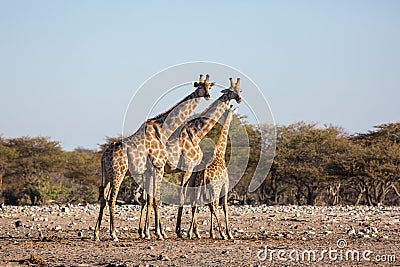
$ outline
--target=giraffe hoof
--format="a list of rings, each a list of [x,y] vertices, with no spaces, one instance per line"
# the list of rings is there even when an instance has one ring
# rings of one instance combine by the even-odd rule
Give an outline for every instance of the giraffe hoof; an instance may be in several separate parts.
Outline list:
[[[162,233],[163,238],[166,239],[168,238],[168,235],[166,233]]]
[[[139,229],[138,233],[140,238],[145,239],[145,234],[143,230],[144,229]]]
[[[113,240],[111,241],[117,242],[120,240],[116,237],[115,237],[111,239]]]
[[[182,233],[178,232],[177,235],[178,238],[183,238],[183,237]]]

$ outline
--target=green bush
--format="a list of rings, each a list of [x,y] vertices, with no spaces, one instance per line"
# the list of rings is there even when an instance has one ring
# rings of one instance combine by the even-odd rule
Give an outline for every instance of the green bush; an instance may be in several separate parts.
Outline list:
[[[52,183],[48,177],[45,178],[41,177],[39,178],[34,178],[26,182],[24,187],[23,194],[22,198],[20,200],[20,204],[37,205],[41,205],[48,204],[50,200],[56,200],[59,196],[63,196],[67,194],[68,190],[60,183],[54,184],[56,183]]]

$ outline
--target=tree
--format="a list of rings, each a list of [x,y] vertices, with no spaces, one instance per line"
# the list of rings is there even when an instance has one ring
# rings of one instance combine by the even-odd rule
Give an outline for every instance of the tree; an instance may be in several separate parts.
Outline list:
[[[30,184],[31,180],[40,179],[44,181],[48,180],[50,184],[57,176],[57,173],[62,172],[65,161],[64,152],[60,146],[59,142],[53,141],[46,137],[22,137],[18,138],[13,138],[3,141],[3,145],[12,157],[12,160],[7,160],[7,166],[4,172],[3,182],[4,188],[3,193],[9,203],[16,204],[22,199],[27,192],[23,190]],[[29,195],[26,199],[30,199]]]
[[[400,123],[389,123],[375,126],[375,130],[364,134],[359,134],[352,137],[352,140],[358,148],[354,166],[350,171],[353,177],[358,180],[360,191],[365,194],[366,204],[371,205],[378,206],[384,203],[386,197],[391,190],[400,198],[400,189],[399,185],[400,175]]]
[[[275,194],[274,199],[277,200],[277,194],[288,190],[283,188],[279,190],[277,186],[278,182],[291,186],[294,191],[294,196],[297,204],[315,205],[317,200],[327,185],[334,184],[337,180],[337,176],[330,171],[332,160],[339,155],[344,153],[346,148],[346,135],[342,129],[331,126],[326,126],[323,128],[317,128],[315,124],[309,124],[302,122],[294,124],[280,127],[278,136],[276,154],[269,178],[272,192]]]
[[[10,166],[12,161],[17,157],[17,153],[15,149],[6,146],[6,140],[4,139],[0,136],[0,205],[4,202],[2,194],[3,190],[3,177]]]

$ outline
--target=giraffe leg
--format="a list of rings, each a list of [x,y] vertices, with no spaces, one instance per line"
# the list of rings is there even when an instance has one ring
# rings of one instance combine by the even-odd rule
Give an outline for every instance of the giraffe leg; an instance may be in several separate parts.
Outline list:
[[[145,227],[146,211],[147,205],[148,191],[146,191],[145,186],[147,182],[146,177],[147,179],[147,174],[146,172],[143,176],[142,174],[142,193],[140,198],[139,196],[139,201],[141,205],[141,211],[140,215],[139,226],[138,231],[140,238],[145,238]]]
[[[180,201],[179,205],[178,212],[176,227],[176,233],[178,238],[182,238],[181,227],[181,223],[183,211],[183,207],[184,205],[187,188],[188,184],[187,183],[192,173],[194,166],[189,166],[186,172],[184,170],[181,176]]]
[[[169,237],[168,236],[165,231],[165,230],[162,226],[162,224],[160,220],[159,225],[162,237],[165,239]]]
[[[201,239],[201,236],[198,229],[198,223],[197,216],[197,212],[195,213],[194,222],[194,232],[195,236],[199,239]]]
[[[193,184],[196,186],[195,203],[196,207],[200,202],[200,198],[202,190],[202,184],[195,184],[197,183]],[[197,216],[197,212],[196,211],[193,218],[194,232],[196,237],[200,239],[201,239],[201,237],[199,233],[198,226]]]
[[[109,202],[110,220],[110,234],[113,241],[118,241],[118,237],[116,236],[114,220],[115,218],[115,213],[116,197],[117,199],[116,193],[114,193],[112,192],[111,198]],[[113,188],[110,190],[114,191],[115,189]]]
[[[149,227],[150,229],[150,222],[151,212],[153,204],[153,197],[149,195],[147,197],[147,208],[146,215],[145,226],[144,230],[145,234],[144,235],[145,239],[150,239],[151,237]]]
[[[215,235],[213,221],[213,204],[211,203],[208,204],[210,211],[210,216],[211,214],[210,219],[210,238],[215,239]]]
[[[193,235],[193,231],[195,227],[195,222],[197,225],[196,215],[196,211],[197,207],[195,204],[192,208],[192,218],[189,230],[188,231],[188,238],[191,239],[192,239]],[[197,237],[197,234],[196,235]]]
[[[101,191],[100,193],[100,197],[99,197],[101,202],[100,203],[100,209],[98,218],[96,224],[94,232],[94,241],[100,241],[99,237],[99,233],[101,225],[102,217],[103,217],[104,209],[106,205],[106,200],[104,196],[104,188],[102,193]]]
[[[201,239],[201,237],[199,233],[198,225],[197,214],[197,206],[195,206],[194,209],[195,209],[193,213],[193,207],[192,210],[192,220],[193,230],[196,237],[196,238]]]
[[[198,188],[196,188],[196,190],[195,194],[190,194],[190,200],[192,208],[192,216],[189,229],[188,232],[188,238],[191,239],[193,238],[193,231],[195,231],[196,238],[197,236],[198,238],[197,220],[196,215],[197,217],[197,198]],[[192,179],[195,180],[191,182],[190,184],[191,186],[195,186],[195,181],[197,179]],[[192,176],[191,178],[193,178]]]
[[[123,180],[125,173],[125,172],[121,173],[116,174],[111,186],[109,196],[106,196],[109,202],[110,220],[110,234],[113,241],[118,241],[118,240],[115,229],[115,210],[116,202],[120,186]]]
[[[146,207],[147,205],[146,200],[142,200],[141,203],[141,209],[139,225],[139,230],[138,228],[139,235],[141,238],[145,238],[144,227],[145,220],[146,216]]]
[[[154,199],[153,198],[154,194],[153,189],[154,183],[152,174],[153,170],[152,171],[152,166],[149,165],[145,174],[145,179],[144,184],[145,182],[145,188],[144,193],[146,193],[146,198],[147,196],[146,203],[146,209],[147,207],[144,228],[144,237],[145,239],[149,239],[151,238],[150,231],[150,221],[152,208]]]
[[[213,209],[212,213],[213,213],[216,219],[218,226],[220,234],[222,239],[227,239],[227,238],[223,232],[222,225],[219,216],[218,203],[218,199],[216,199],[212,204]]]
[[[154,180],[155,178],[154,186],[155,184],[154,193],[154,202],[155,222],[155,231],[157,238],[161,240],[166,236],[165,231],[163,234],[160,212],[159,206],[160,208],[161,188],[161,184],[164,172],[164,168],[157,168],[155,171]]]
[[[226,233],[228,237],[228,239],[233,239],[233,235],[232,235],[229,223],[228,212],[228,201],[227,203],[228,197],[228,185],[225,183],[223,187],[223,202],[224,200],[223,209],[225,217],[225,221],[226,225],[225,227],[226,229]]]

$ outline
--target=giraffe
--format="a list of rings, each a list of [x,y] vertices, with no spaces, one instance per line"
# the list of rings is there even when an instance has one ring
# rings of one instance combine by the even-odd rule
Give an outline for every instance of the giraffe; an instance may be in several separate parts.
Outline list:
[[[229,107],[229,103],[234,98],[239,105],[242,100],[240,94],[240,78],[237,78],[236,84],[231,77],[230,80],[230,87],[221,91],[222,95],[205,109],[200,115],[195,118],[190,120],[184,124],[178,133],[176,132],[167,142],[167,162],[166,167],[167,171],[170,171],[178,169],[182,170],[180,181],[181,190],[180,191],[180,200],[176,228],[176,233],[178,237],[182,238],[181,229],[181,220],[183,209],[184,201],[187,189],[187,183],[191,175],[193,170],[200,162],[203,156],[202,152],[199,145],[201,141],[213,127],[219,119]]]
[[[131,175],[143,175],[147,169],[149,165],[157,166],[157,170],[164,168],[163,164],[165,156],[164,148],[165,144],[169,137],[187,118],[198,105],[203,97],[208,101],[210,98],[209,90],[216,83],[210,83],[208,73],[205,81],[200,74],[199,82],[192,83],[196,90],[190,94],[167,111],[153,118],[147,119],[134,134],[110,145],[104,152],[101,159],[102,171],[102,184],[99,188],[99,193],[100,209],[94,232],[94,240],[99,240],[99,231],[105,206],[108,202],[110,213],[110,233],[111,237],[114,241],[118,241],[115,231],[114,216],[115,218],[115,206],[119,188],[125,175],[129,169]],[[156,224],[156,231],[158,238],[163,238],[161,231]]]
[[[205,169],[193,174],[191,178],[190,184],[195,187],[197,192],[192,200],[192,218],[188,234],[189,239],[193,237],[193,231],[197,238],[200,238],[197,222],[197,201],[199,200],[201,191],[202,188],[210,190],[210,203],[208,204],[211,216],[210,227],[210,238],[215,239],[213,220],[213,215],[215,216],[218,226],[220,234],[223,239],[232,239],[233,237],[230,230],[228,215],[228,206],[227,202],[229,185],[229,179],[225,159],[225,155],[228,139],[229,128],[234,114],[236,114],[238,109],[233,109],[232,106],[228,110],[224,124],[222,127],[220,135],[215,148],[212,162],[207,165]],[[223,232],[219,216],[218,205],[220,194],[223,189],[223,209],[225,217],[225,224],[226,236]]]

